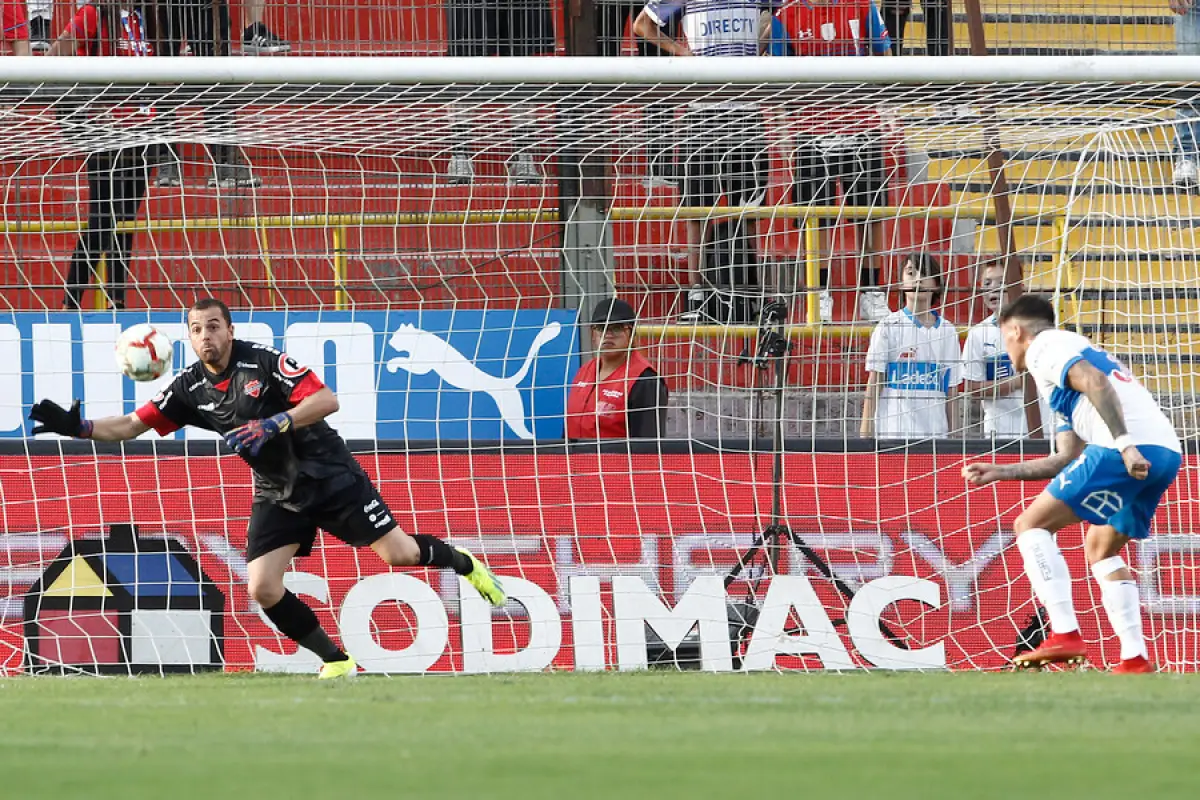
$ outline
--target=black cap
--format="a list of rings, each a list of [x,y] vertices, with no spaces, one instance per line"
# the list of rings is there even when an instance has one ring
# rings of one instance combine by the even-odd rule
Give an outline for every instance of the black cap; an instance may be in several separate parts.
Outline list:
[[[593,312],[591,319],[591,324],[600,326],[617,325],[633,325],[636,321],[636,313],[630,304],[618,298],[612,298],[598,303]]]

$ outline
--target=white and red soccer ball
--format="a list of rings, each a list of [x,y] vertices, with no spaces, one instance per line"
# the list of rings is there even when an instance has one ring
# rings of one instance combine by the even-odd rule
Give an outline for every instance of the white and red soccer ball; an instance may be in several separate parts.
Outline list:
[[[171,369],[173,361],[173,342],[167,335],[151,325],[143,323],[132,326],[124,331],[118,339],[115,346],[115,356],[117,364],[125,375],[136,381],[150,381],[159,378]]]

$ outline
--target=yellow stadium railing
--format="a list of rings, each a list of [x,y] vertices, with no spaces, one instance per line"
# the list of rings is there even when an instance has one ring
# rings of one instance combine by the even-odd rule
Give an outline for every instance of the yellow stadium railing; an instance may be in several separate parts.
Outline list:
[[[819,318],[819,288],[820,255],[818,233],[822,220],[849,219],[862,221],[964,219],[993,224],[996,212],[988,203],[976,202],[947,207],[880,206],[874,207],[793,205],[686,207],[654,206],[612,207],[607,217],[613,221],[669,221],[739,217],[753,219],[797,219],[804,230],[805,298],[805,324],[787,328],[790,337],[831,336],[842,338],[869,335],[871,326],[821,325]],[[335,290],[335,310],[348,308],[349,296],[346,283],[350,253],[348,245],[350,228],[413,225],[482,224],[508,222],[544,223],[560,221],[557,209],[517,209],[392,213],[284,215],[140,220],[117,223],[117,230],[149,233],[249,229],[257,232],[270,294],[277,291],[265,232],[272,229],[324,229],[329,231],[332,273]],[[1052,268],[1065,270],[1063,285],[1073,288],[1077,281],[1066,248],[1066,213],[1063,209],[1014,206],[1013,220],[1047,220],[1052,227],[1051,241],[1059,243]],[[688,338],[700,335],[752,335],[758,330],[752,326],[647,325],[639,328],[639,336],[666,339]],[[4,221],[0,221],[0,234],[78,233],[86,228],[86,221]],[[106,299],[103,292],[97,292],[97,309],[104,310]],[[1073,294],[1066,293],[1065,300],[1079,310]],[[104,266],[102,262],[99,277],[104,280]]]

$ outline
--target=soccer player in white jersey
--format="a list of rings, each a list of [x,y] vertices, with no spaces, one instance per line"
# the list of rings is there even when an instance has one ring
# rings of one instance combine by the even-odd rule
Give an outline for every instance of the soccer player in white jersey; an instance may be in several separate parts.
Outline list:
[[[860,430],[861,436],[888,439],[921,439],[947,436],[957,418],[955,407],[961,376],[961,352],[956,328],[936,311],[943,289],[941,267],[932,255],[919,253],[906,257],[901,275],[905,306],[883,318],[872,333],[866,359],[868,379]]]
[[[1028,432],[1024,404],[1024,376],[1016,371],[1002,341],[997,317],[1003,296],[1005,269],[1003,264],[993,263],[983,269],[980,276],[980,292],[983,305],[990,314],[988,318],[970,328],[967,334],[963,355],[963,374],[965,391],[969,397],[980,398],[983,414],[983,428],[986,436],[1002,439],[1014,439],[1026,436]]]
[[[1016,666],[1036,668],[1049,663],[1078,663],[1087,658],[1074,607],[1070,573],[1053,535],[1062,528],[1086,521],[1085,553],[1101,592],[1105,612],[1120,642],[1120,663],[1112,671],[1124,673],[1153,672],[1143,635],[1137,586],[1120,553],[1129,541],[1148,538],[1152,519],[1164,493],[1173,484],[1181,464],[1181,444],[1174,428],[1153,397],[1119,363],[1080,334],[1056,329],[1053,305],[1043,297],[1027,294],[1002,310],[998,318],[1004,344],[1016,370],[1028,369],[1059,420],[1055,455],[1015,464],[973,463],[963,469],[964,478],[978,487],[999,480],[1053,480],[1017,519],[1014,526],[1025,569],[1035,592],[1050,617],[1051,633],[1039,647],[1014,659]]]

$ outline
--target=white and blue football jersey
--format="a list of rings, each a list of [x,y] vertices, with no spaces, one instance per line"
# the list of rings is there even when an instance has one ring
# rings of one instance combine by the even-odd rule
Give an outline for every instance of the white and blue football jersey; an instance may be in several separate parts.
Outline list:
[[[991,382],[1012,377],[1015,373],[1011,360],[1004,347],[999,328],[994,315],[970,328],[967,334],[963,355],[964,362],[963,375],[965,380],[979,382]],[[984,397],[981,401],[983,413],[983,427],[985,435],[1008,439],[1024,437],[1028,433],[1022,392],[1002,396]]]
[[[1078,361],[1087,361],[1107,376],[1121,403],[1128,433],[1136,445],[1158,446],[1181,453],[1181,444],[1173,425],[1161,409],[1152,394],[1114,358],[1081,335],[1070,331],[1051,329],[1038,334],[1026,353],[1026,367],[1037,383],[1039,394],[1048,401],[1050,407],[1060,419],[1059,430],[1072,429],[1085,443],[1116,450],[1114,438],[1096,410],[1086,397],[1068,385],[1067,372]]]
[[[760,48],[759,30],[761,13],[769,7],[763,0],[652,0],[644,6],[648,14],[659,26],[664,25],[675,14],[682,14],[681,24],[691,51],[697,56],[758,56]]]
[[[866,370],[880,374],[881,389],[876,414],[875,437],[909,439],[947,436],[949,431],[946,410],[948,391],[962,382],[962,357],[956,327],[939,316],[932,327],[922,326],[907,309],[901,309],[882,319],[872,333],[866,359]]]
[[[964,347],[963,375],[965,381],[990,382],[1012,377],[1015,373],[1011,360],[1005,349],[995,314],[969,329]],[[1005,396],[991,396],[982,398],[983,429],[986,436],[1002,439],[1022,438],[1028,434],[1023,391]],[[1039,411],[1045,438],[1053,439],[1053,416],[1045,399],[1039,395]]]

